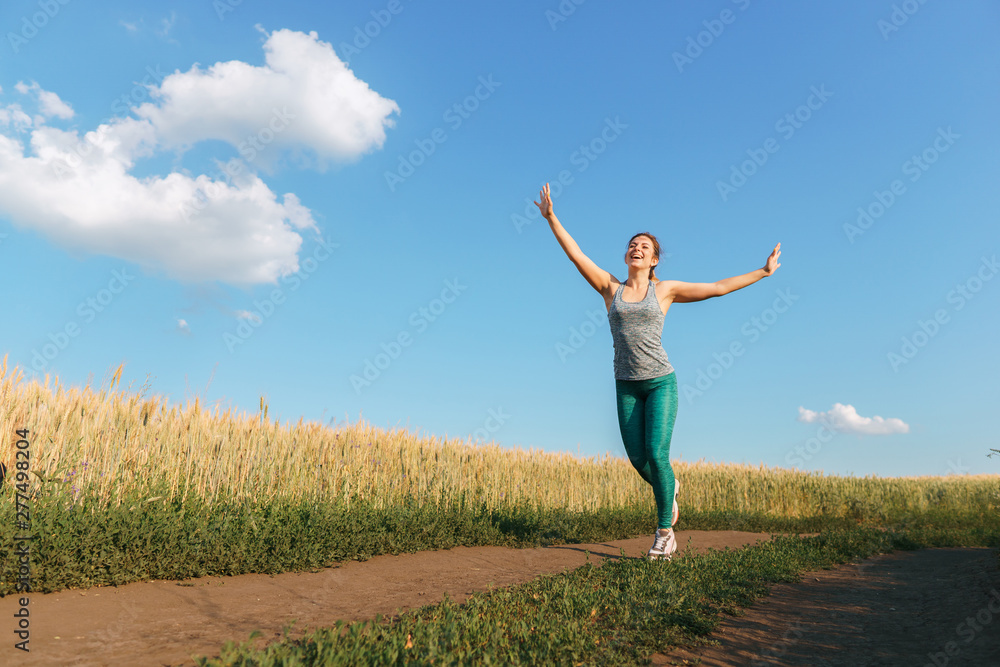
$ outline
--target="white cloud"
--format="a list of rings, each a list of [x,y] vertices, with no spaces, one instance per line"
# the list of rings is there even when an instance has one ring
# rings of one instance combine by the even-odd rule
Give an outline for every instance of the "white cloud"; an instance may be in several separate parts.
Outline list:
[[[172,11],[170,17],[161,19],[160,28],[156,33],[166,38],[176,22],[177,16],[175,11]]]
[[[279,106],[295,116],[282,133],[275,133],[273,143],[283,148],[313,148],[321,159],[351,160],[383,144],[388,115],[399,108],[358,80],[316,36],[284,30],[270,34],[265,45],[267,65],[259,68],[237,61],[217,64],[208,70],[171,74],[152,90],[156,103],[144,103],[136,112],[139,118],[117,118],[86,134],[46,126],[41,115],[33,120],[15,104],[0,108],[0,212],[19,227],[36,230],[64,248],[117,257],[186,282],[219,281],[234,284],[272,283],[298,270],[303,229],[318,232],[311,213],[292,192],[279,196],[248,169],[227,183],[204,175],[191,176],[179,173],[139,178],[130,173],[137,160],[161,149],[184,146],[206,139],[223,139],[238,147],[246,134],[261,132]],[[19,82],[15,87],[24,94],[35,92],[42,113],[67,119],[73,110],[53,93]],[[30,130],[28,145],[2,130]]]
[[[220,62],[203,71],[196,64],[187,72],[170,74],[150,91],[153,102],[144,103],[134,111],[141,118],[149,120],[155,128],[161,145],[168,148],[184,148],[202,140],[214,139],[226,141],[247,154],[252,147],[247,138],[255,138],[259,145],[265,145],[269,161],[281,149],[302,149],[314,151],[324,169],[328,160],[351,161],[383,145],[386,137],[385,130],[395,125],[391,115],[400,111],[395,101],[382,97],[354,75],[338,57],[330,44],[320,41],[315,31],[308,34],[288,30],[275,30],[264,42],[265,66],[256,66],[240,61]]]
[[[257,313],[250,311],[240,310],[235,312],[237,319],[243,319],[247,320],[251,322],[260,322],[260,317]]]
[[[891,418],[885,419],[879,416],[869,417],[861,417],[853,406],[835,403],[829,412],[815,412],[800,406],[798,421],[807,423],[820,422],[826,424],[830,429],[844,433],[860,435],[884,435],[909,432],[909,425],[897,418]]]
[[[15,132],[20,133],[30,129],[32,125],[32,120],[30,116],[24,112],[20,106],[16,103],[4,107],[0,107],[0,126],[7,128],[8,127],[12,128]]]
[[[184,334],[190,334],[191,332],[190,327],[187,321],[183,319],[177,319],[177,326],[179,331]]]
[[[126,28],[127,32],[134,33],[138,31],[138,23],[134,22],[128,22],[124,20],[120,20],[119,24]]]
[[[129,119],[101,132],[91,132],[83,143],[90,152],[80,161],[77,134],[47,127],[33,130],[31,144],[36,156],[26,156],[20,143],[0,135],[0,205],[16,224],[35,229],[65,247],[128,259],[151,271],[163,270],[169,276],[185,281],[219,280],[235,284],[269,283],[298,270],[297,254],[303,240],[296,229],[315,228],[309,213],[290,192],[280,200],[258,177],[249,174],[241,183],[218,183],[203,175],[194,178],[177,173],[140,179],[128,173],[132,160],[154,137],[148,123]],[[185,205],[192,212],[186,218],[181,211]],[[65,166],[74,160],[81,162],[73,168]]]
[[[176,22],[177,18],[176,12],[172,11],[170,17],[161,19],[159,28],[155,31],[158,36],[168,42],[168,43],[179,44],[179,42],[169,36],[172,29]]]
[[[56,93],[42,89],[38,83],[33,81],[30,87],[19,81],[15,86],[16,90],[23,94],[35,93],[39,103],[40,110],[45,118],[56,117],[63,119],[71,119],[75,114],[71,106],[60,99]]]

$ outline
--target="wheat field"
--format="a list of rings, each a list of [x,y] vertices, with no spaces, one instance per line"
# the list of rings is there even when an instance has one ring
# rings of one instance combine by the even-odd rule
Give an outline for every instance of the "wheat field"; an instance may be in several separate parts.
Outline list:
[[[26,382],[20,368],[8,369],[6,356],[0,369],[0,407],[6,427],[0,435],[0,460],[13,470],[16,429],[28,428],[35,484],[46,478],[72,498],[88,497],[91,503],[118,505],[125,498],[187,498],[195,494],[210,503],[220,499],[266,501],[284,499],[347,503],[356,497],[377,508],[404,502],[448,504],[462,499],[494,508],[524,503],[538,507],[590,510],[652,504],[652,493],[623,456],[580,457],[565,453],[502,448],[493,443],[477,446],[468,441],[415,435],[402,429],[380,429],[364,422],[333,427],[313,422],[281,423],[270,420],[262,398],[258,414],[204,408],[197,399],[181,405],[120,386],[121,365],[100,389],[67,387],[53,377]],[[685,509],[760,513],[785,517],[864,514],[895,515],[940,510],[951,512],[996,512],[1000,505],[1000,478],[993,475],[903,478],[847,477],[761,466],[675,461]]]

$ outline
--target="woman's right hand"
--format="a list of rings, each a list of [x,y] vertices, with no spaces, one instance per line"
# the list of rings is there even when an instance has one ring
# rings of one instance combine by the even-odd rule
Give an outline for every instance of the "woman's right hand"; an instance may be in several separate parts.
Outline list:
[[[553,214],[553,209],[550,194],[549,184],[547,183],[540,192],[540,196],[541,202],[533,202],[539,209],[543,217],[547,219]]]

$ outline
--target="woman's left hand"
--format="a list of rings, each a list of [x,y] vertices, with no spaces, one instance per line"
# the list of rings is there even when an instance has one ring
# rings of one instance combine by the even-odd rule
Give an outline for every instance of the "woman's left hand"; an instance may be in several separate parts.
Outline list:
[[[768,258],[766,263],[763,269],[767,277],[773,274],[775,270],[781,266],[777,261],[781,254],[780,247],[780,241],[774,249]]]

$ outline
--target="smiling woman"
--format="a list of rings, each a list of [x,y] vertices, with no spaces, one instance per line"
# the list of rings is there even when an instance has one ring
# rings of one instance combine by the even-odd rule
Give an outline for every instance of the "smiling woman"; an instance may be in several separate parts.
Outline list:
[[[668,457],[678,402],[676,376],[661,342],[664,317],[672,302],[689,303],[727,294],[771,275],[779,266],[780,242],[774,249],[761,269],[713,283],[693,283],[657,279],[654,270],[659,261],[660,244],[650,232],[640,232],[630,239],[624,259],[628,268],[628,278],[623,282],[599,267],[584,254],[554,214],[549,187],[547,183],[540,193],[541,202],[534,202],[548,222],[561,247],[583,276],[604,298],[614,344],[614,369],[620,431],[630,463],[652,488],[657,507],[658,525],[653,544],[647,555],[651,558],[670,558],[677,546],[672,527],[678,520],[677,494],[678,486]]]

